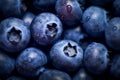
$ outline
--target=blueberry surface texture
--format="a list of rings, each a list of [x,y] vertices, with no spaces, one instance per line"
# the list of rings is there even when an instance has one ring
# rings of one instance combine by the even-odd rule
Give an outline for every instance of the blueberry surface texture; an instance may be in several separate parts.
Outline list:
[[[108,26],[105,30],[105,38],[106,42],[108,45],[110,47],[116,50],[120,50],[120,41],[119,43],[120,39],[120,36],[119,38],[120,34],[120,18],[118,17],[116,17],[114,18],[109,21],[109,25]]]
[[[12,52],[17,52],[25,48],[28,44],[31,36],[30,35],[30,29],[28,29],[28,28],[22,20],[17,18],[8,18],[4,20],[0,23],[0,45],[1,43],[0,48],[1,48],[5,50],[6,51],[11,52],[14,53]]]
[[[95,6],[91,6],[87,8],[84,12],[82,18],[83,27],[88,34],[92,37],[99,38],[99,37],[103,37],[105,28],[107,27],[107,18],[106,11],[103,9]]]
[[[54,70],[56,69],[52,70],[49,69],[47,70],[41,74],[38,80],[72,80],[70,76],[66,73],[58,70]]]
[[[35,41],[40,45],[46,46],[47,45],[51,44],[58,39],[61,35],[63,29],[62,28],[62,24],[58,17],[55,15],[51,13],[42,13],[38,15],[33,21],[31,27],[31,33]]]
[[[50,52],[50,57],[54,66],[58,69],[69,72],[77,70],[82,64],[83,56],[83,51],[81,47],[76,43],[70,40],[63,40],[61,41],[56,43],[52,48]]]
[[[0,51],[0,78],[2,78],[10,76],[15,68],[15,60],[7,55],[3,52]]]
[[[32,47],[26,49],[22,52],[21,53],[18,57],[16,61],[16,67],[18,72],[22,75],[28,78],[33,78],[39,75],[40,71],[41,73],[44,68],[43,67],[47,62],[47,58],[45,54],[40,50],[36,48]]]
[[[73,80],[94,80],[84,68],[81,68],[78,72],[73,78]]]
[[[65,25],[69,26],[73,26],[79,23],[80,23],[80,22],[82,15],[83,12],[77,0],[57,0],[55,8],[56,10],[56,12],[58,16]]]
[[[90,44],[89,44],[85,51],[84,56],[84,64],[88,71],[92,73],[93,74],[98,75],[104,73],[108,66],[109,59],[108,56],[108,50],[107,49],[103,44],[94,42]]]

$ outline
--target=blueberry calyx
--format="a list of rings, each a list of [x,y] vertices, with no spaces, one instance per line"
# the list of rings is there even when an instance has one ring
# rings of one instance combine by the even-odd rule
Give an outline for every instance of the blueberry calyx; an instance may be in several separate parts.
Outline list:
[[[58,31],[57,26],[57,24],[55,23],[51,23],[47,24],[47,26],[46,35],[51,38],[55,37]]]
[[[7,37],[8,41],[9,41],[13,44],[16,44],[20,42],[21,38],[21,31],[16,29],[15,28],[14,26],[12,29],[11,27],[11,29],[8,33]]]
[[[77,53],[76,46],[72,46],[69,42],[68,45],[64,47],[64,50],[63,50],[66,55],[70,57],[75,57]]]

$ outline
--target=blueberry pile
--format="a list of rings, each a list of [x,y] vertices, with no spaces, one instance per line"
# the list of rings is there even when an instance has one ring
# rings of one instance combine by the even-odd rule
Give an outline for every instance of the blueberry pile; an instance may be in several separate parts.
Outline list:
[[[0,80],[120,80],[120,0],[0,0]]]

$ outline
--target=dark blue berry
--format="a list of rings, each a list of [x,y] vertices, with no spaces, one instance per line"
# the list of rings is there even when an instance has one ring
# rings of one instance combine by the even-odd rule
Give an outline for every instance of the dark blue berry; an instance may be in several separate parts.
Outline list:
[[[119,43],[120,39],[120,18],[118,17],[114,18],[109,21],[109,24],[107,28],[106,26],[105,33],[105,38],[106,42],[108,45],[110,47],[116,50],[120,50],[120,41]]]
[[[103,44],[94,42],[89,45],[88,46],[85,51],[84,56],[84,63],[86,67],[88,70],[89,71],[94,74],[100,74],[105,73],[103,72],[107,69],[109,60],[108,57],[108,50],[107,49]]]
[[[22,52],[21,53],[18,57],[16,63],[16,67],[18,72],[24,76],[27,77],[33,77],[31,78],[38,76],[40,72],[44,69],[43,67],[47,62],[47,58],[45,54],[40,50],[36,48],[32,47],[26,49]]]
[[[55,41],[61,36],[62,30],[62,24],[58,17],[51,13],[42,13],[38,15],[33,21],[31,27],[31,33],[34,39],[38,44],[42,45],[46,45],[51,44]]]
[[[1,43],[0,47],[5,50],[9,52],[16,52],[20,51],[26,47],[29,42],[30,38],[30,31],[23,21],[17,18],[8,18],[4,20],[0,23],[0,45]]]
[[[22,0],[0,0],[0,11],[1,13],[0,14],[4,15],[2,16],[5,17],[20,17],[22,14],[23,13]]]
[[[82,20],[83,24],[83,26],[85,30],[90,36],[95,37],[102,37],[104,33],[104,31],[107,25],[107,20],[106,11],[104,9],[94,6],[90,6],[92,7],[87,8],[83,14]]]
[[[0,79],[2,76],[2,78],[10,76],[15,68],[15,60],[10,57],[4,53],[0,51]]]
[[[52,48],[50,52],[50,57],[54,66],[58,69],[65,71],[69,71],[67,72],[71,71],[74,71],[78,69],[82,64],[83,56],[83,51],[81,47],[76,43],[70,40],[63,40],[61,41],[56,43]]]
[[[77,24],[81,22],[80,21],[82,16],[82,10],[77,0],[57,0],[56,4],[56,8],[55,6],[57,14],[63,23],[68,26],[72,26]]]

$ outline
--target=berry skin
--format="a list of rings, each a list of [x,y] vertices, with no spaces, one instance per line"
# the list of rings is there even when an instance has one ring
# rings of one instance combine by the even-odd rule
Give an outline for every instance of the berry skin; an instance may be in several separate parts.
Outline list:
[[[51,44],[55,41],[61,36],[62,30],[62,24],[58,17],[51,13],[42,13],[38,15],[33,21],[31,27],[31,33],[35,41],[39,44],[45,46]]]
[[[30,27],[30,26],[32,22],[35,17],[35,15],[33,13],[29,12],[27,12],[23,17],[23,21],[25,22],[28,27]]]
[[[119,43],[120,39],[120,18],[118,17],[116,17],[114,18],[109,21],[109,25],[108,26],[105,30],[105,38],[106,42],[108,45],[110,47],[116,50],[120,50],[120,41]]]
[[[0,23],[0,45],[1,43],[0,47],[6,51],[11,52],[16,52],[20,51],[26,47],[29,42],[30,38],[30,31],[23,21],[17,18],[8,18],[4,20]]]
[[[100,43],[93,42],[92,44],[91,42],[90,46],[89,44],[85,51],[84,56],[84,63],[85,67],[89,70],[88,71],[94,74],[98,74],[98,75],[103,73],[107,68],[109,60],[108,57],[108,51],[104,45]]]
[[[38,80],[71,80],[70,76],[66,73],[58,70],[47,70],[41,74]]]
[[[56,67],[58,69],[69,72],[77,70],[82,64],[83,56],[83,51],[81,47],[76,43],[70,40],[63,40],[61,41],[56,43],[51,49],[50,54],[50,58],[55,68]]]
[[[112,60],[112,64],[110,70],[111,76],[115,78],[120,79],[120,67],[119,69],[120,65],[120,55],[118,54],[119,55],[114,55],[113,59]]]
[[[77,74],[73,77],[73,80],[94,80],[87,72],[84,68],[81,68]]]
[[[80,23],[80,22],[82,15],[82,10],[77,0],[57,0],[55,8],[56,10],[56,12],[59,17],[64,24],[68,26],[73,26],[79,23]]]
[[[22,5],[22,0],[0,0],[0,10],[1,14],[5,17],[17,17],[21,16],[23,11],[21,10],[23,10]]]
[[[4,78],[9,76],[9,74],[10,76],[13,71],[15,67],[15,60],[10,57],[4,53],[0,51],[0,78]]]
[[[43,70],[43,66],[47,63],[47,58],[45,54],[40,50],[36,48],[32,47],[25,49],[18,57],[16,61],[16,65],[17,71],[21,74],[26,77],[30,77],[33,78],[39,75],[39,73]]]
[[[100,38],[98,37],[103,37],[104,31],[107,26],[107,20],[106,11],[103,9],[98,7],[92,6],[88,8],[87,8],[83,14],[82,18],[83,26],[85,30],[91,37],[95,37]]]

